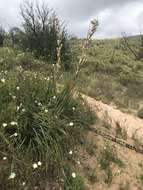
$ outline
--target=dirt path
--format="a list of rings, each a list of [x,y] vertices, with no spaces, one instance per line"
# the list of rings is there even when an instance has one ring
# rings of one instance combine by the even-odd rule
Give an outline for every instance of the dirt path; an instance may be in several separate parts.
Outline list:
[[[127,134],[129,137],[133,137],[134,134],[135,136],[135,137],[141,140],[142,143],[143,141],[143,120],[135,116],[130,114],[124,113],[110,105],[105,104],[100,101],[98,101],[95,99],[88,96],[83,95],[83,96],[86,100],[88,104],[91,108],[91,109],[95,111],[97,115],[100,119],[105,121],[109,123],[113,128],[117,127],[117,125],[121,127],[121,128],[126,130]]]

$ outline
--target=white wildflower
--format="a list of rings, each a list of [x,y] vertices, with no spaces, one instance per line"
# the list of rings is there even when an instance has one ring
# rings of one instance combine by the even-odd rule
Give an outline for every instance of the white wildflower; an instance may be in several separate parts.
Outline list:
[[[71,151],[68,153],[71,155],[74,153]]]
[[[16,96],[12,96],[12,99],[16,99]]]
[[[48,110],[47,109],[43,110],[46,112],[44,113],[48,113]]]
[[[75,123],[71,122],[70,121],[69,126],[73,126],[74,124]]]
[[[56,99],[56,96],[53,96],[53,99]]]
[[[22,111],[23,112],[27,111],[23,108]]]
[[[20,107],[18,105],[17,107],[17,111],[19,111]]]
[[[7,157],[3,157],[3,160],[7,160]]]
[[[13,126],[18,125],[18,123],[14,121],[13,120],[10,124]]]
[[[27,184],[24,182],[21,184],[24,186]]]
[[[16,176],[17,175],[13,172],[12,172],[9,177],[8,179],[14,179]]]
[[[20,87],[18,86],[15,88],[18,90],[20,90]]]
[[[39,166],[35,163],[33,165],[34,170],[35,169]]]
[[[76,175],[73,171],[72,176],[74,178],[76,178]]]
[[[39,160],[37,164],[39,165],[37,166],[39,166],[43,165],[42,164],[41,160],[40,162]]]
[[[17,137],[18,135],[19,134],[15,133],[14,134],[9,137]]]
[[[5,128],[7,125],[7,123],[3,123],[2,126]]]
[[[75,107],[72,108],[74,112],[75,108]]]
[[[2,83],[5,83],[5,79],[3,77],[1,80]]]
[[[38,106],[42,106],[42,103],[40,102],[39,101]]]
[[[77,161],[77,164],[80,165],[81,164],[80,161]]]

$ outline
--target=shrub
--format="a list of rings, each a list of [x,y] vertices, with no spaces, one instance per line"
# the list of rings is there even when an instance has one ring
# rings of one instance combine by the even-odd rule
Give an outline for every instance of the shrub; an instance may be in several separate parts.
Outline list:
[[[68,35],[66,27],[63,22],[60,21],[55,12],[51,9],[44,3],[40,4],[39,2],[29,1],[30,2],[26,1],[22,4],[21,5],[20,9],[21,11],[21,15],[23,19],[23,30],[19,30],[21,29],[15,27],[10,30],[10,35],[13,43],[26,50],[32,51],[37,58],[41,57],[43,59],[48,59],[48,63],[55,64],[56,64],[57,58],[57,47],[60,46],[61,50],[61,60],[63,64],[62,66],[65,70],[69,70],[71,67],[71,52],[69,44],[70,36]]]
[[[5,31],[1,26],[0,29],[0,47],[4,45],[3,44],[5,37]]]

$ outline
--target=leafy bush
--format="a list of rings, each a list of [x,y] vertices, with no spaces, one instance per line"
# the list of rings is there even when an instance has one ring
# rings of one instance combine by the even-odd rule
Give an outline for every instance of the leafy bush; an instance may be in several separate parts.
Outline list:
[[[11,29],[9,35],[11,39],[14,46],[18,46],[18,48],[21,48],[26,51],[31,51],[36,57],[37,58],[41,58],[49,61],[46,63],[56,64],[57,58],[57,48],[60,47],[60,53],[62,64],[63,62],[62,67],[66,70],[72,69],[71,68],[71,52],[69,44],[70,37],[67,32],[66,27],[63,22],[62,23],[55,13],[56,12],[51,9],[44,3],[40,4],[39,2],[30,1],[26,1],[22,4],[21,5],[20,9],[21,11],[21,15],[23,19],[23,28],[22,30],[16,27],[12,28]]]

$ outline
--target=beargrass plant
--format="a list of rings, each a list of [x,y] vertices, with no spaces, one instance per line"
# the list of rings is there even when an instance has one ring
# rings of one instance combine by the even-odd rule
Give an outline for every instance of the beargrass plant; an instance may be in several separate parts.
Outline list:
[[[0,189],[7,190],[32,189],[34,188],[41,189],[45,187],[47,181],[57,183],[59,188],[72,190],[83,189],[81,186],[83,185],[82,181],[75,171],[69,170],[71,172],[66,175],[65,168],[67,164],[70,166],[69,153],[74,152],[76,146],[79,142],[88,125],[92,124],[94,120],[94,115],[86,105],[82,97],[75,93],[75,84],[81,68],[85,61],[85,51],[84,49],[77,71],[71,80],[65,85],[58,89],[58,82],[59,70],[57,64],[53,65],[53,72],[47,76],[42,73],[16,66],[8,70],[3,65],[0,75]],[[96,29],[95,23],[92,23],[91,33],[89,32],[84,48],[88,45],[91,38]],[[60,59],[56,62],[60,64]]]

